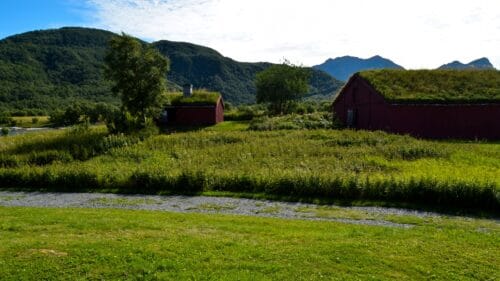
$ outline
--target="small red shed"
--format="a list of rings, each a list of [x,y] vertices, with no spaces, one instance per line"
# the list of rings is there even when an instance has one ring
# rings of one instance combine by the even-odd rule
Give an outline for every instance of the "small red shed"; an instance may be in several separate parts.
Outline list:
[[[214,125],[224,121],[224,103],[222,97],[219,93],[204,91],[206,90],[192,91],[192,86],[188,85],[189,88],[184,87],[184,94],[178,94],[172,95],[171,101],[171,105],[167,106],[163,112],[161,117],[162,123],[173,126],[187,126],[210,125]]]
[[[500,72],[492,70],[484,71],[428,70],[374,70],[357,73],[350,78],[348,82],[336,97],[332,105],[335,116],[348,127],[369,130],[381,130],[393,133],[408,134],[418,137],[428,138],[481,139],[500,140]]]

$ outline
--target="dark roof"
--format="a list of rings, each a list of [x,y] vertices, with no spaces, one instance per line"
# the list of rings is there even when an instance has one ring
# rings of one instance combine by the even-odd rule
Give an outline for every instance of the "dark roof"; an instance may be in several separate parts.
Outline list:
[[[500,72],[495,70],[393,70],[385,69],[383,70],[374,70],[361,72],[357,74],[364,79],[389,102],[402,103],[500,103]]]

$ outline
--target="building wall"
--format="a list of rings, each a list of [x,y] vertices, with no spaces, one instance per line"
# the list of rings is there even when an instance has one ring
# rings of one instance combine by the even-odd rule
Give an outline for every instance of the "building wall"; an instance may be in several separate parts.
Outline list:
[[[216,124],[215,115],[215,107],[190,107],[186,106],[184,107],[176,107],[168,109],[168,124],[173,125],[187,125],[185,126],[194,125],[211,125]]]
[[[500,104],[496,105],[391,105],[389,109],[391,118],[389,123],[389,130],[393,132],[402,133],[406,133],[420,137],[433,138],[483,139],[500,139]]]
[[[216,106],[211,105],[203,106],[204,105],[196,106],[176,106],[167,108],[168,118],[167,125],[180,125],[184,126],[201,125],[214,125],[224,120],[224,109],[222,100],[219,100]]]
[[[478,105],[447,105],[443,104],[437,105],[411,104],[390,104],[363,79],[356,75],[350,79],[333,104],[334,113],[344,124],[348,124],[348,110],[354,110],[356,119],[352,128],[371,130],[382,130],[393,133],[408,134],[419,137],[430,138],[487,139],[500,139],[500,104]]]

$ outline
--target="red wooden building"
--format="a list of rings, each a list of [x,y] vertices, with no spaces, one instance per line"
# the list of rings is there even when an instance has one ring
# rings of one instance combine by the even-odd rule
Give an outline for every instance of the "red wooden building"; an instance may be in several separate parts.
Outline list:
[[[482,75],[480,71],[454,73],[443,71],[417,71],[385,70],[383,71],[371,71],[354,74],[335,99],[332,106],[334,113],[346,126],[358,129],[373,130],[381,130],[393,133],[408,134],[418,137],[429,138],[482,139],[500,139],[500,75],[496,70]],[[429,81],[431,85],[423,86]],[[439,89],[447,87],[454,89]]]
[[[184,87],[184,95],[176,97],[172,102],[172,104],[166,107],[161,116],[161,122],[170,126],[187,126],[214,125],[224,121],[224,103],[220,94],[203,91],[193,93],[192,86],[189,85]]]

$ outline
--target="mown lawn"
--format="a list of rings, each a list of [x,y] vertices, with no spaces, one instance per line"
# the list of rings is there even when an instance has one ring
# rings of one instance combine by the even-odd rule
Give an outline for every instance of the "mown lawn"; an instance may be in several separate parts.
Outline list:
[[[0,275],[2,280],[253,280],[496,280],[500,277],[500,228],[498,223],[486,220],[447,218],[420,219],[415,227],[408,229],[356,225],[328,222],[290,220],[224,215],[184,214],[161,212],[100,209],[57,209],[0,207]]]

